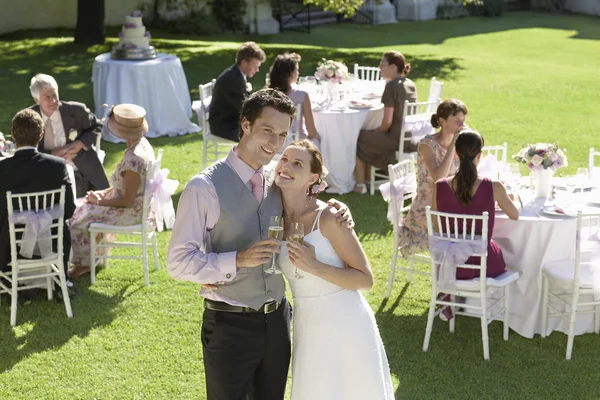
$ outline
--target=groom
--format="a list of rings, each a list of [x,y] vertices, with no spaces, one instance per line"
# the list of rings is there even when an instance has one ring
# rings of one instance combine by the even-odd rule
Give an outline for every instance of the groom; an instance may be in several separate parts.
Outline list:
[[[272,173],[263,170],[283,144],[295,112],[294,104],[284,93],[271,89],[263,89],[252,94],[243,105],[240,124],[240,142],[224,160],[218,161],[188,182],[181,196],[167,257],[167,265],[170,275],[176,279],[192,281],[204,285],[200,293],[205,299],[201,334],[208,400],[281,400],[284,396],[290,357],[290,307],[285,297],[285,285],[281,275],[268,275],[263,272],[274,254],[279,252],[279,241],[267,238],[270,216],[282,216],[282,203],[279,189],[274,185]],[[213,291],[205,288],[218,282]]]

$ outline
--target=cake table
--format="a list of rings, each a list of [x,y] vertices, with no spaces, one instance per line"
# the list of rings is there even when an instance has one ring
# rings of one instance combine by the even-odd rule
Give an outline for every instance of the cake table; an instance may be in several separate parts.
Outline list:
[[[190,121],[192,114],[191,101],[186,77],[180,59],[176,56],[163,53],[159,53],[155,59],[140,61],[113,60],[110,53],[105,53],[96,57],[93,65],[92,78],[96,117],[104,118],[112,105],[123,103],[131,103],[139,105],[145,108],[147,112],[146,119],[149,125],[149,131],[146,136],[152,138],[166,135],[171,136],[181,135],[201,131],[200,127]],[[123,141],[113,135],[104,128],[102,135],[103,140],[115,143]],[[108,104],[109,107],[102,108],[102,104]]]

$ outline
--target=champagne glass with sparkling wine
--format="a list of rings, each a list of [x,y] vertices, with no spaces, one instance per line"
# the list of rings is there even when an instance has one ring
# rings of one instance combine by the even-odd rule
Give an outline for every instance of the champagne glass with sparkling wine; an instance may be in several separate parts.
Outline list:
[[[302,245],[304,240],[304,227],[303,223],[297,222],[293,222],[291,228],[291,240],[295,241]],[[295,278],[299,279],[303,279],[305,277],[304,276],[298,273],[298,269],[295,265],[295,272],[294,274]]]
[[[274,239],[281,241],[283,238],[283,220],[281,216],[271,216],[269,228],[268,233],[269,238]],[[272,262],[270,268],[264,271],[265,273],[270,274],[281,274],[281,271],[278,267],[276,261],[276,253],[273,253]]]

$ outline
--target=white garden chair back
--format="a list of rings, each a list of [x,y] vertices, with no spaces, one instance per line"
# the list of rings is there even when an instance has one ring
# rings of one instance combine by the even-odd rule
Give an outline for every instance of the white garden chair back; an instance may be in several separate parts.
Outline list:
[[[210,152],[213,156],[215,161],[227,155],[232,147],[236,144],[235,142],[213,135],[210,130],[209,118],[210,114],[210,107],[214,86],[216,81],[214,78],[211,82],[199,85],[200,100],[199,111],[199,118],[201,123],[203,135],[203,154],[202,169],[206,168],[208,165],[208,156]]]
[[[92,223],[89,228],[90,238],[90,262],[91,284],[94,284],[96,279],[96,267],[103,262],[105,267],[108,267],[108,259],[142,259],[145,286],[149,286],[148,249],[150,246],[153,251],[155,267],[157,271],[160,267],[158,256],[158,248],[156,234],[156,227],[151,226],[148,220],[150,206],[152,198],[151,187],[151,181],[160,170],[163,153],[163,149],[159,149],[157,159],[148,163],[145,185],[142,214],[141,220],[139,224],[123,226],[100,223]],[[111,248],[132,248],[141,249],[140,255],[117,255],[109,254]],[[135,242],[129,242],[107,241],[107,234],[120,235],[130,235],[140,240]],[[96,254],[99,249],[102,253]],[[100,234],[100,238],[96,237]]]
[[[542,337],[546,337],[549,317],[559,316],[569,322],[568,338],[566,352],[566,359],[570,361],[572,354],[577,315],[584,314],[594,314],[594,325],[596,334],[600,333],[600,293],[594,294],[594,268],[598,268],[597,263],[598,252],[600,252],[600,213],[584,213],[580,210],[577,214],[577,225],[575,237],[575,259],[560,260],[547,263],[542,267],[543,276],[542,289]],[[590,301],[582,301],[580,295],[589,296]]]
[[[379,67],[358,66],[360,65],[354,63],[354,75],[355,79],[366,81],[379,81],[381,78],[381,73]]]
[[[54,284],[58,285],[61,289],[67,316],[72,318],[72,311],[66,281],[63,254],[65,188],[63,184],[60,189],[20,194],[13,194],[10,190],[6,193],[10,247],[10,271],[0,272],[0,276],[5,282],[0,279],[0,293],[8,293],[11,298],[11,309],[10,322],[12,326],[16,326],[18,291],[46,287],[48,299],[52,301]],[[23,252],[27,236],[26,231],[30,223],[35,224],[28,228],[38,233],[33,233],[31,246],[35,240],[36,245],[30,249],[39,249],[42,255],[40,259],[21,258],[17,256]],[[56,243],[56,251],[49,249],[42,251],[43,246],[40,241],[40,226],[43,222],[41,218],[52,218],[47,220],[50,240]],[[40,225],[34,223],[35,217],[40,219]]]
[[[482,149],[483,154],[481,155],[484,157],[491,154],[500,162],[506,165],[507,161],[507,143],[505,142],[501,145],[496,145],[484,146]]]
[[[414,191],[404,191],[401,200],[403,204],[399,204],[400,198],[392,194],[390,198],[392,213],[393,237],[394,238],[392,259],[388,281],[387,289],[385,298],[389,298],[395,278],[395,271],[407,272],[407,281],[411,283],[413,274],[429,276],[429,272],[418,271],[414,269],[414,263],[417,262],[429,263],[429,257],[424,255],[416,255],[409,257],[409,268],[404,268],[397,264],[398,256],[400,248],[399,237],[399,233],[400,227],[399,223],[404,213],[408,211],[412,202],[416,196],[416,185]],[[394,188],[396,184],[406,181],[406,178],[410,176],[415,177],[415,164],[412,159],[408,159],[387,167],[390,180],[390,189]]]
[[[589,165],[588,170],[589,174],[589,178],[596,181],[600,181],[600,165],[596,166],[595,159],[596,157],[600,158],[600,151],[595,151],[595,149],[594,148],[590,148],[589,153]]]
[[[434,317],[439,314],[440,310],[436,311],[436,306],[450,306],[455,315],[463,315],[480,318],[481,324],[484,360],[489,360],[488,324],[495,319],[503,315],[502,319],[504,324],[504,340],[508,340],[509,327],[508,320],[509,292],[506,287],[519,277],[518,273],[508,271],[495,278],[479,278],[467,280],[457,280],[454,288],[440,286],[439,276],[445,266],[438,267],[440,250],[445,248],[452,252],[452,246],[469,245],[473,250],[472,256],[480,256],[480,261],[479,265],[464,264],[456,265],[456,267],[480,270],[480,276],[486,277],[487,267],[488,225],[488,212],[481,215],[455,214],[436,211],[427,206],[426,213],[428,234],[430,239],[431,265],[431,297],[427,325],[423,347],[423,351],[428,351]],[[495,297],[488,306],[490,288],[500,289],[501,293],[500,299]],[[460,303],[456,301],[456,296],[478,299],[478,304]],[[456,318],[452,318],[449,323],[450,333],[454,332]],[[477,224],[481,224],[481,235],[476,235],[476,229]],[[459,312],[458,308],[469,309],[469,313]],[[450,294],[450,301],[443,300]],[[442,299],[437,298],[443,293]]]
[[[438,104],[442,101],[442,93],[444,84],[436,79],[434,76],[431,80],[429,92],[427,101],[431,103],[432,102],[436,102],[437,100]],[[436,109],[432,109],[434,110],[430,110],[431,114],[435,113]]]
[[[435,132],[430,121],[432,113],[428,111],[433,107],[433,109],[437,108],[439,101],[427,102],[410,102],[407,100],[404,104],[401,132],[399,143],[399,149],[396,155],[399,161],[407,159],[411,159],[416,163],[417,156],[417,152],[406,153],[404,150],[406,142],[411,141],[411,137],[406,136],[406,132],[411,132],[419,141],[422,136]],[[376,167],[370,166],[370,194],[373,195],[378,186],[389,181],[388,176],[384,173],[377,171]]]

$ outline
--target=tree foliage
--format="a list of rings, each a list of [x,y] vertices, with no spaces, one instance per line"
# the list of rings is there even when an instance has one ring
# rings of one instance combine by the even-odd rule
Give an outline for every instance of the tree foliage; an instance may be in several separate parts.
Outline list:
[[[303,0],[304,4],[310,4],[322,8],[326,11],[331,11],[337,14],[342,14],[346,17],[350,17],[354,15],[360,8],[364,4],[365,0]]]

